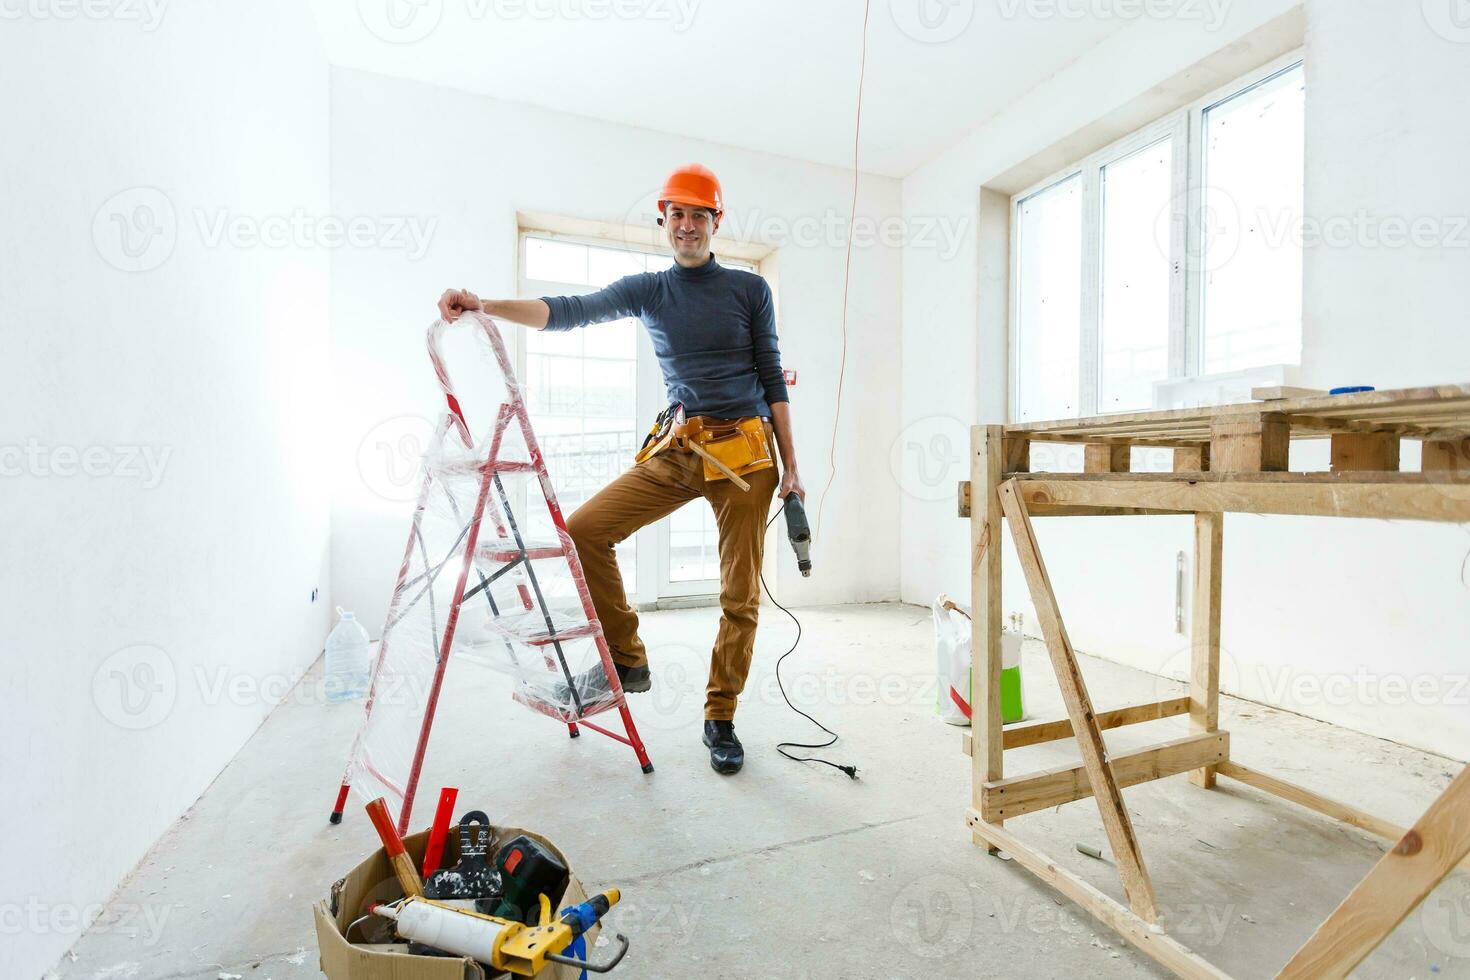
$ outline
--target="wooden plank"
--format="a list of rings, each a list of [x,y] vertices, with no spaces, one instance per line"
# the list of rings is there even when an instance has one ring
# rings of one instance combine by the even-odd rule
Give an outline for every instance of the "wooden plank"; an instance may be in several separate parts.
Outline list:
[[[1470,439],[1454,440],[1427,441],[1423,444],[1421,468],[1426,473],[1443,473],[1463,476],[1470,473]]]
[[[1362,880],[1289,961],[1278,975],[1279,980],[1346,976],[1366,958],[1470,851],[1470,766],[1466,767],[1414,825]]]
[[[979,488],[979,499],[971,498],[971,526],[972,732],[975,742],[972,754],[972,803],[979,808],[985,783],[1004,778],[1001,701],[1002,562],[1001,539],[1003,514],[997,491],[1003,472],[1003,426],[976,426],[971,429],[971,488]]]
[[[1221,513],[1195,514],[1194,563],[1192,591],[1191,633],[1190,732],[1215,732],[1218,727],[1223,525],[1225,516]],[[1215,769],[1206,766],[1190,774],[1190,782],[1205,789],[1215,786]]]
[[[1281,386],[1253,387],[1250,393],[1252,399],[1262,401],[1268,401],[1288,399],[1298,399],[1323,396],[1330,394],[1326,390],[1292,386],[1282,385]]]
[[[1089,443],[1084,446],[1084,473],[1110,473],[1127,472],[1131,470],[1131,446],[1126,443]]]
[[[1401,420],[1412,421],[1429,416],[1470,418],[1470,384],[1447,385],[1289,399],[1270,403],[1273,412],[1306,414],[1324,417],[1379,418],[1397,417]],[[1228,405],[1130,413],[1025,423],[1007,427],[1007,433],[1033,435],[1041,432],[1107,435],[1117,433],[1125,426],[1150,427],[1163,431],[1199,430],[1200,424],[1207,432],[1209,422],[1222,416],[1259,414],[1264,406],[1259,401]]]
[[[1331,472],[1354,471],[1390,472],[1398,470],[1400,457],[1400,437],[1393,433],[1362,433],[1345,432],[1331,434]]]
[[[1156,926],[1134,914],[1127,908],[1001,827],[985,822],[976,811],[970,810],[967,820],[974,833],[987,839],[995,848],[1003,851],[1029,872],[1110,928],[1141,952],[1185,980],[1231,980],[1227,975],[1169,936]]]
[[[1028,505],[1141,508],[1186,512],[1224,512],[1461,522],[1470,521],[1470,482],[1433,484],[1339,482],[1328,485],[1310,482],[1194,482],[1176,479],[1145,481],[1077,481],[1047,476],[1043,478],[1027,478],[1020,484],[1022,496]]]
[[[1055,768],[996,781],[985,785],[980,810],[983,818],[993,823],[1094,796],[1086,766],[1080,764]],[[1228,761],[1229,752],[1229,732],[1213,731],[1188,736],[1111,757],[1110,763],[1115,783],[1119,789]]]
[[[1033,518],[1050,517],[1076,517],[1080,516],[1095,517],[1130,516],[1164,516],[1177,517],[1182,516],[1178,511],[1143,508],[1102,508],[1096,507],[1036,504],[1030,507],[1030,514]]]
[[[1211,427],[1211,469],[1222,472],[1250,472],[1283,471],[1288,469],[1290,429],[1286,416],[1278,412],[1262,412],[1252,416],[1235,416],[1213,420]]]
[[[1174,472],[1200,472],[1210,469],[1209,443],[1205,443],[1186,448],[1176,448],[1173,453],[1173,461],[1172,468]]]
[[[1172,699],[1128,706],[1099,713],[1094,717],[1100,731],[1171,717],[1188,713],[1190,702],[1188,696]],[[1004,748],[1012,749],[1074,737],[1072,724],[1069,718],[1008,727],[1004,732]]]
[[[1316,793],[1296,785],[1231,761],[1216,765],[1217,773],[1239,781],[1247,785],[1389,841],[1398,841],[1406,832],[1406,828],[1367,813],[1352,806]],[[1460,863],[1460,870],[1470,872],[1470,857]]]
[[[1131,909],[1149,923],[1158,921],[1157,904],[1151,880],[1141,858],[1131,822],[1107,760],[1106,748],[1095,721],[1091,701],[1071,646],[1027,512],[1014,479],[1001,485],[1000,501],[1015,542],[1025,576],[1078,745]],[[976,742],[976,757],[981,754],[981,742]]]
[[[1002,473],[1028,472],[1030,468],[1030,441],[1024,437],[1004,436],[1002,443]]]

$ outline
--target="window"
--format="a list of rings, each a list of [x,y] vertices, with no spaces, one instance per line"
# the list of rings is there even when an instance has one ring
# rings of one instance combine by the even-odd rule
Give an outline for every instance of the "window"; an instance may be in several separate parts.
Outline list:
[[[1301,240],[1304,167],[1304,72],[1299,57],[1279,62],[1118,142],[1012,198],[1012,416],[1017,422],[1170,407],[1162,385],[1205,375],[1282,369],[1301,360]]]
[[[567,332],[519,331],[516,349],[519,376],[526,388],[528,406],[563,512],[568,515],[630,465],[654,416],[666,406],[666,393],[652,348],[638,321],[631,318]],[[665,597],[718,594],[718,532],[710,506],[698,499],[618,545],[618,562],[630,600],[647,601]],[[537,232],[522,233],[520,296],[587,294],[629,274],[661,271],[673,264],[671,256],[607,241],[585,240]],[[753,263],[720,256],[723,265],[755,272]]]

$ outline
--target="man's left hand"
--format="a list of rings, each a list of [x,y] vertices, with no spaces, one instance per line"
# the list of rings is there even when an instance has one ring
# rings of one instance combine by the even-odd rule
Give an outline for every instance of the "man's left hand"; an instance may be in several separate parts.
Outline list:
[[[777,493],[777,497],[784,500],[790,493],[795,492],[804,503],[805,497],[805,490],[798,471],[794,467],[785,469]]]

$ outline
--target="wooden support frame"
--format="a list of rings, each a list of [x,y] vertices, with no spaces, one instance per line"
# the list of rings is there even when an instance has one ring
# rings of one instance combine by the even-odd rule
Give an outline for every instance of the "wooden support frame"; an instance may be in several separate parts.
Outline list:
[[[1178,976],[1224,978],[1225,974],[1166,934],[1158,922],[1159,907],[1120,789],[1186,771],[1194,784],[1209,788],[1220,775],[1389,840],[1396,845],[1287,961],[1279,977],[1346,976],[1456,867],[1470,871],[1470,765],[1409,830],[1230,759],[1229,734],[1218,729],[1224,513],[1251,513],[1470,522],[1470,384],[1399,391],[1278,399],[1273,402],[978,428],[986,459],[960,488],[959,513],[971,519],[974,558],[975,608],[999,599],[1000,520],[1010,529],[1067,711],[1067,718],[1000,729],[987,723],[966,737],[975,785],[967,822],[976,840],[992,851],[1000,850]],[[1091,704],[1032,526],[1032,517],[1182,515],[1194,515],[1194,555],[1189,696],[1096,712]],[[1128,903],[1122,905],[1019,839],[1003,822],[1091,795],[1099,809]],[[1137,750],[1111,755],[1100,733],[1109,729],[1187,714],[1189,735]],[[1005,775],[1003,751],[1075,737],[1082,761],[1039,772]],[[1028,444],[1036,439],[1083,444],[1084,474],[1030,473]],[[1332,472],[1290,472],[1291,438],[1332,438]],[[1129,473],[1127,459],[1133,445],[1173,447],[1173,473]],[[1422,473],[1399,472],[1401,441],[1423,440]],[[982,675],[977,668],[975,702],[980,704]],[[976,651],[989,642],[976,630]],[[993,627],[998,646],[998,605]]]

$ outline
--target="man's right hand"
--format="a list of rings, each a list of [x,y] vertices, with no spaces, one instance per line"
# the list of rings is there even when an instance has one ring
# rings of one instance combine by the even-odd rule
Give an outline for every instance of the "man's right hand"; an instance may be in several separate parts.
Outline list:
[[[466,289],[447,289],[441,297],[438,303],[438,310],[441,318],[447,322],[454,322],[462,314],[467,311],[482,312],[481,300],[473,293]]]

